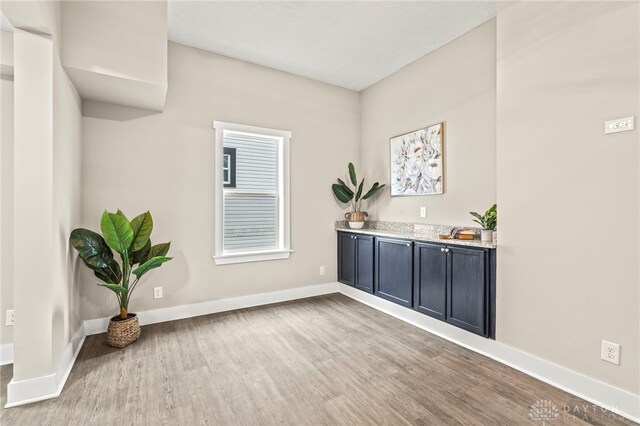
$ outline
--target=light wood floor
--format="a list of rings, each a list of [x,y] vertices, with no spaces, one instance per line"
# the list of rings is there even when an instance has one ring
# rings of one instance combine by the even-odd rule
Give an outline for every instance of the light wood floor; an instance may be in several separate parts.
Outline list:
[[[139,341],[122,351],[107,347],[103,335],[88,336],[60,398],[1,411],[1,425],[156,425],[293,424],[297,425],[374,424],[394,425],[411,424],[533,424],[528,416],[530,406],[540,399],[550,401],[558,408],[558,418],[547,422],[551,426],[565,424],[632,424],[568,394],[500,364],[377,311],[341,295],[331,295],[292,302],[146,326]],[[6,386],[12,375],[11,366],[1,368],[2,406],[6,403]],[[563,412],[563,406],[582,406],[577,418]]]

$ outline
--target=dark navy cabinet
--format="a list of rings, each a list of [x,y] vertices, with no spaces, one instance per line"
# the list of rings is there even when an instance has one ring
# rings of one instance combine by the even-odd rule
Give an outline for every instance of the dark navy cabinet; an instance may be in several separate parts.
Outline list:
[[[447,246],[446,251],[448,268],[447,273],[447,310],[446,321],[459,327],[480,335],[485,335],[488,323],[487,312],[487,259],[485,250]]]
[[[355,235],[351,233],[346,233],[338,232],[338,281],[351,286],[355,286],[355,281],[356,267],[355,263],[356,255],[356,241],[354,238]]]
[[[375,272],[374,276],[375,286],[375,293],[379,296],[391,301],[407,307],[412,307],[413,303],[413,242],[406,240],[376,237],[375,240]]]
[[[418,241],[343,232],[338,232],[338,281],[378,296],[468,331],[490,338],[495,338],[496,260],[496,249]]]
[[[414,308],[420,312],[444,321],[446,320],[447,291],[447,256],[446,247],[441,245],[416,242],[414,252]]]
[[[338,280],[345,284],[356,287],[373,294],[374,280],[374,237],[372,236],[340,232],[338,235]]]
[[[360,289],[373,294],[374,288],[374,237],[363,235],[355,235],[356,247],[356,275],[355,286]]]
[[[420,312],[482,336],[494,337],[495,309],[495,291],[491,292],[494,272],[495,259],[494,251],[482,248],[470,248],[447,245],[416,242],[414,252],[414,309]]]

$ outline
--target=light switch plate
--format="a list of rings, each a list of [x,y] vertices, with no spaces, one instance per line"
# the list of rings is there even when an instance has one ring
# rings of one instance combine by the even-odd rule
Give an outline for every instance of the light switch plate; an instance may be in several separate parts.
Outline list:
[[[605,134],[616,133],[622,132],[629,131],[634,129],[634,117],[633,116],[629,117],[623,118],[613,120],[605,121]]]
[[[425,218],[427,214],[427,211],[426,207],[420,207],[420,216],[421,218]]]

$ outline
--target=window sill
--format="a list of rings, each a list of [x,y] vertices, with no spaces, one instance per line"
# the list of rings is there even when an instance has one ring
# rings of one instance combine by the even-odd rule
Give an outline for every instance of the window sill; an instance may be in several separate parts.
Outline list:
[[[246,252],[226,254],[212,257],[217,265],[221,265],[241,263],[255,262],[285,259],[289,258],[292,250],[286,250],[274,250],[255,252]]]

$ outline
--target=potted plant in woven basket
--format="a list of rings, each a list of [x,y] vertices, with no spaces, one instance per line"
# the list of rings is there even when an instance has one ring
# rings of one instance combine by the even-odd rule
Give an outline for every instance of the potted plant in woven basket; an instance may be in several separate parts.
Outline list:
[[[97,284],[114,292],[120,308],[120,314],[111,318],[107,333],[107,344],[116,347],[125,347],[139,338],[141,331],[136,314],[128,312],[130,298],[142,276],[173,258],[167,256],[171,242],[152,245],[150,238],[153,227],[153,219],[149,212],[142,213],[129,221],[119,209],[116,213],[104,212],[100,223],[102,235],[83,228],[73,230],[70,237],[70,243],[78,252],[85,265],[93,271],[96,277],[102,281]],[[116,261],[112,249],[120,255],[121,265]],[[135,278],[131,279],[132,273]]]
[[[355,229],[363,229],[365,218],[369,213],[361,211],[361,206],[362,200],[367,200],[383,188],[385,184],[381,185],[376,181],[369,190],[363,195],[364,179],[358,184],[355,168],[353,164],[349,162],[348,167],[349,177],[354,189],[352,189],[343,181],[339,178],[337,183],[332,185],[332,189],[334,194],[339,201],[346,204],[350,202],[354,211],[344,214],[347,220],[350,228]]]

